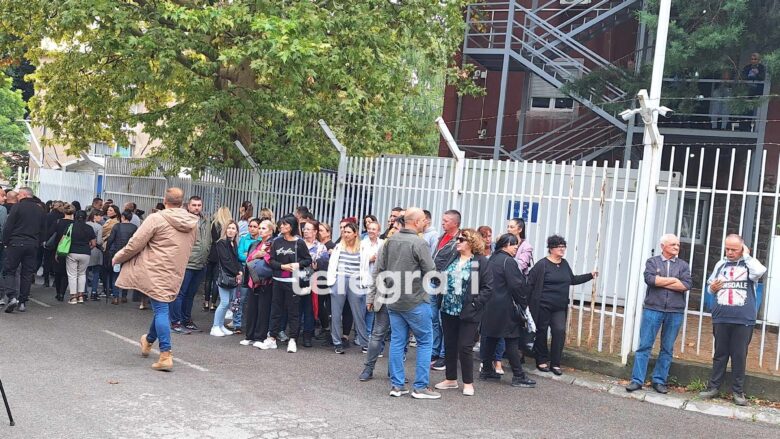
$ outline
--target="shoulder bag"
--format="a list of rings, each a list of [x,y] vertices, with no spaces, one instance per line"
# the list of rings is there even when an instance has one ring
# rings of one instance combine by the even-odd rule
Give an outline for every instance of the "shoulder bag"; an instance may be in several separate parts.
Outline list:
[[[71,244],[72,242],[72,235],[73,223],[68,228],[65,234],[62,236],[56,249],[56,254],[59,256],[64,256],[70,253]]]

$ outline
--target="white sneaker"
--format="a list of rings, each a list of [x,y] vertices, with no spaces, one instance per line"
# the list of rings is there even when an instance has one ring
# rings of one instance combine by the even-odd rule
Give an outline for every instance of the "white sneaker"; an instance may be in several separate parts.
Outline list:
[[[277,341],[271,338],[267,338],[265,341],[261,342],[255,343],[255,347],[256,347],[262,350],[277,349]]]
[[[228,309],[225,316],[225,320],[232,320],[233,318],[233,313],[232,311]]]
[[[285,332],[286,331],[280,331],[279,334],[279,338],[278,336],[279,341],[284,342],[288,341],[289,339],[289,338]]]
[[[242,346],[248,346],[253,344],[254,343],[252,340],[245,339],[243,340],[242,340],[238,343]]]
[[[221,328],[217,326],[214,326],[211,328],[210,335],[218,337],[224,337],[226,334],[223,332],[222,332]]]
[[[233,331],[228,330],[226,327],[223,326],[219,328],[223,333],[225,335],[232,335],[234,334]]]
[[[288,342],[287,351],[289,353],[296,353],[297,351],[297,346],[295,341],[296,340],[291,338]]]

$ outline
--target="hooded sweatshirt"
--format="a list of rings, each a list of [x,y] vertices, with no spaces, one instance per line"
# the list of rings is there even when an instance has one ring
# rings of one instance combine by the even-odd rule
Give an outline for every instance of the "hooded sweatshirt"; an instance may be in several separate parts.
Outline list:
[[[118,251],[114,257],[114,263],[123,264],[116,284],[118,288],[138,290],[153,299],[163,302],[171,302],[175,299],[184,276],[187,263],[197,236],[198,217],[180,208],[172,208],[163,210],[150,215],[141,225],[125,247]]]

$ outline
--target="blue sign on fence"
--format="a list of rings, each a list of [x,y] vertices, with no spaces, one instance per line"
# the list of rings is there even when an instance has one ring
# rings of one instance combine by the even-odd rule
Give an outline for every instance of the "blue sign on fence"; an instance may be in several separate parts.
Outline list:
[[[539,203],[535,202],[529,203],[530,202],[509,201],[507,209],[507,214],[506,219],[517,218],[517,217],[522,218],[525,222],[536,223],[538,222]]]

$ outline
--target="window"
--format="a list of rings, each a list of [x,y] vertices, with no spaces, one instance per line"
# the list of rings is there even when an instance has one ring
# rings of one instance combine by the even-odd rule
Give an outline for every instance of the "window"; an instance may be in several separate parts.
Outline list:
[[[682,219],[680,233],[680,241],[696,244],[702,244],[704,241],[707,222],[709,211],[709,194],[700,194],[698,202],[698,212],[696,208],[696,194],[687,192],[682,201]]]
[[[540,77],[535,74],[531,76],[530,88],[531,100],[531,109],[541,111],[573,111],[574,107],[574,99],[560,91],[559,89],[550,84]],[[569,63],[561,61],[558,65],[557,69],[563,69],[568,72],[568,76],[574,78],[579,77],[579,69]]]

